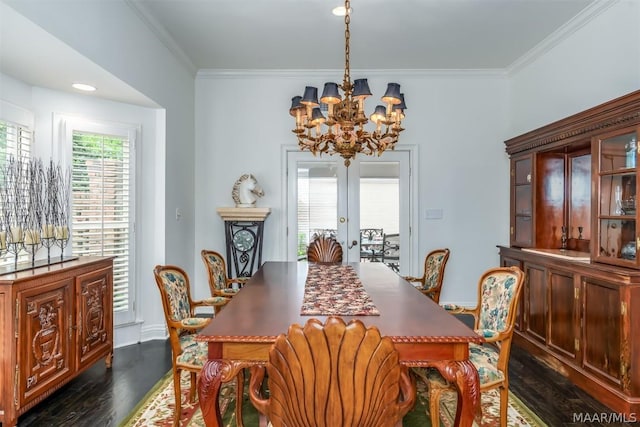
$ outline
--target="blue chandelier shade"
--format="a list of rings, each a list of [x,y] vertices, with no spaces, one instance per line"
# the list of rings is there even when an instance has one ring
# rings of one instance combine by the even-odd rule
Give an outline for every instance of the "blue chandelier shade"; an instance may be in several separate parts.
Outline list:
[[[365,98],[372,95],[371,91],[370,91],[367,79],[363,78],[364,79],[356,79],[354,82],[354,87],[352,96],[355,98]]]
[[[327,82],[324,87],[322,95],[320,99],[322,103],[329,104],[335,104],[339,103],[342,99],[341,95],[340,95],[337,83],[331,82]]]
[[[315,106],[319,106],[317,95],[317,87],[307,86],[306,85],[304,93],[301,100],[301,103],[305,105]]]

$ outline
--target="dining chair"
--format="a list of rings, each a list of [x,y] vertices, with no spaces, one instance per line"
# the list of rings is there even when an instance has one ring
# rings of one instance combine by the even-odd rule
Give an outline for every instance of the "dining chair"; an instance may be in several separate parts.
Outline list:
[[[445,268],[451,252],[447,247],[442,249],[436,249],[429,252],[425,258],[423,274],[421,277],[408,276],[404,276],[404,279],[412,283],[418,289],[437,303],[439,303],[440,295],[443,283]]]
[[[382,228],[366,228],[364,229],[360,229],[360,246],[361,252],[360,256],[362,260],[367,260],[373,262],[380,262],[380,258],[383,242],[384,232]]]
[[[508,366],[517,308],[517,301],[522,290],[525,274],[517,267],[497,267],[487,270],[481,277],[478,284],[478,305],[472,309],[455,306],[445,306],[453,314],[471,314],[475,317],[474,330],[485,339],[485,344],[469,344],[469,359],[479,374],[481,393],[498,388],[500,397],[500,427],[507,427],[508,392],[509,388]],[[412,370],[428,383],[429,407],[432,426],[437,427],[439,423],[440,398],[444,392],[455,392],[455,388],[450,384],[434,369],[416,368]]]
[[[342,245],[334,238],[324,236],[320,236],[310,242],[307,251],[307,258],[308,262],[323,263],[338,263],[342,262],[343,254]]]
[[[205,249],[201,251],[201,256],[208,274],[208,281],[211,293],[214,296],[221,296],[231,298],[242,288],[249,278],[229,278],[227,275],[226,263],[224,257],[216,251]],[[239,285],[236,287],[232,286],[235,282]]]
[[[189,371],[191,380],[189,398],[191,402],[195,402],[196,388],[196,376],[201,370],[207,359],[207,343],[195,341],[196,334],[210,322],[211,318],[196,317],[195,308],[201,306],[211,306],[218,308],[225,305],[229,300],[223,297],[215,296],[198,301],[191,298],[189,279],[186,273],[182,268],[172,265],[157,265],[154,269],[154,277],[160,293],[172,352],[172,365],[175,401],[174,426],[178,426],[180,421],[182,396],[180,382],[182,371]]]
[[[383,234],[383,240],[381,254],[381,261],[391,268],[391,269],[397,273],[399,272],[400,264],[399,266],[400,254],[400,237],[399,233],[392,233],[388,234]]]
[[[367,327],[358,319],[351,320],[347,325],[341,317],[329,316],[324,324],[316,318],[309,319],[304,326],[294,324],[290,326],[287,333],[279,335],[270,350],[266,366],[252,366],[249,393],[251,401],[261,415],[262,426],[268,419],[273,427],[289,426],[304,427],[379,427],[400,426],[404,415],[412,408],[416,397],[415,383],[405,367],[399,363],[399,356],[390,337],[382,337],[375,326]],[[266,370],[269,394],[266,398],[261,394]]]

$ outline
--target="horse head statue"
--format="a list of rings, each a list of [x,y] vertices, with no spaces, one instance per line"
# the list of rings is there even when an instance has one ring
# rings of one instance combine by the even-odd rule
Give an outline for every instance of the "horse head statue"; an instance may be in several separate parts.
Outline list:
[[[235,183],[233,187],[232,194],[236,207],[255,207],[255,205],[257,198],[264,196],[264,191],[258,183],[255,177],[251,174],[243,174]]]

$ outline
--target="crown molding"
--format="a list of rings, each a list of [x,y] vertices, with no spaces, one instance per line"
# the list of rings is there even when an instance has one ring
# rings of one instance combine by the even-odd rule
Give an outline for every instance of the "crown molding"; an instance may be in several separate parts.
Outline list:
[[[320,70],[298,69],[282,69],[278,70],[270,69],[199,69],[196,75],[196,80],[232,78],[280,78],[284,77],[295,78],[301,78],[335,76],[339,76],[341,80],[344,73],[344,69],[328,69]],[[436,69],[432,70],[422,69],[393,69],[357,70],[351,69],[351,76],[365,74],[368,78],[375,77],[383,77],[388,78],[389,76],[410,78],[423,77],[466,78],[472,77],[477,78],[501,78],[506,77],[506,72],[502,69]]]
[[[543,40],[522,56],[515,61],[505,69],[506,75],[510,76],[516,73],[542,56],[551,50],[594,19],[603,13],[615,4],[620,0],[595,0],[592,4],[587,7],[577,15]]]
[[[189,72],[194,76],[198,70],[196,66],[180,46],[176,42],[175,40],[164,28],[151,13],[141,2],[137,2],[133,0],[124,0],[124,3],[130,7],[130,8],[143,22],[160,41]]]

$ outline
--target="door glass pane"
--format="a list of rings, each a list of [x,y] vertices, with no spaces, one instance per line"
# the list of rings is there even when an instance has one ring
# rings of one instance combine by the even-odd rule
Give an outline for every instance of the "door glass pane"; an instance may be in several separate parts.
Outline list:
[[[399,271],[400,261],[400,185],[399,162],[370,162],[360,161],[360,183],[359,187],[360,203],[360,255],[361,261],[370,262],[384,262],[397,272]]]
[[[336,163],[332,161],[316,161],[312,162],[297,162],[297,254],[298,260],[306,260],[306,249],[313,236],[322,234],[336,237],[337,227],[337,219],[338,183],[336,169]]]

